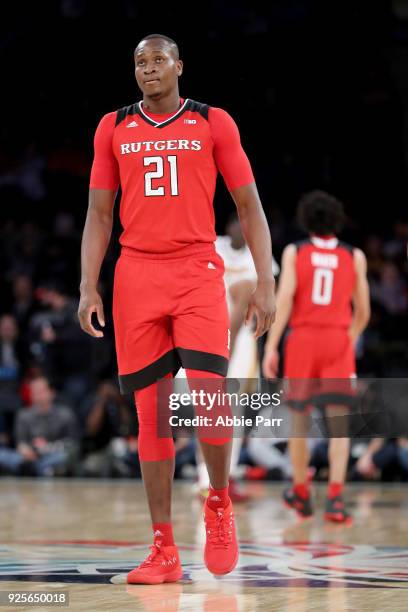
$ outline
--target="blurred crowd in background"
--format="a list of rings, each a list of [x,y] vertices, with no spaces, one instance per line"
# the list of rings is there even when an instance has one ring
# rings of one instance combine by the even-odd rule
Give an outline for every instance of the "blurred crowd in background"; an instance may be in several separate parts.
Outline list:
[[[114,233],[99,282],[107,320],[104,341],[92,339],[81,331],[77,319],[80,241],[86,210],[93,132],[102,114],[139,99],[133,79],[132,50],[145,33],[140,24],[151,24],[140,4],[127,0],[116,4],[112,16],[102,12],[97,34],[92,30],[93,1],[68,0],[45,3],[30,23],[30,8],[22,21],[18,12],[2,33],[1,51],[6,80],[18,73],[25,75],[10,90],[9,110],[13,107],[18,121],[2,122],[0,199],[0,473],[29,475],[140,476],[137,452],[137,423],[133,400],[118,393],[111,310],[112,282],[121,226],[116,215]],[[367,377],[408,377],[408,215],[406,207],[408,179],[408,12],[403,1],[364,3],[330,2],[330,8],[310,0],[281,0],[262,5],[235,2],[233,8],[211,2],[196,30],[162,13],[154,28],[177,39],[186,68],[181,84],[181,94],[227,109],[239,124],[242,139],[252,163],[270,227],[277,261],[288,242],[303,237],[292,218],[299,195],[313,188],[326,189],[344,201],[348,219],[342,238],[362,248],[367,255],[372,307],[371,323],[358,344],[358,374]],[[385,440],[355,444],[350,461],[350,478],[408,479],[405,441]],[[249,466],[248,477],[284,478],[289,475],[276,451],[286,459],[285,441],[264,446],[265,457],[275,453],[277,469],[244,444],[242,463]],[[176,442],[178,450],[177,476],[194,475],[194,439],[182,438]],[[221,234],[233,204],[221,184],[216,196],[217,232]],[[325,475],[325,446],[315,443],[312,461],[317,477]],[[59,61],[59,70],[55,72],[49,59],[50,48]],[[53,27],[38,19],[46,9]],[[26,70],[28,56],[35,70]],[[267,118],[259,127],[259,114]]]

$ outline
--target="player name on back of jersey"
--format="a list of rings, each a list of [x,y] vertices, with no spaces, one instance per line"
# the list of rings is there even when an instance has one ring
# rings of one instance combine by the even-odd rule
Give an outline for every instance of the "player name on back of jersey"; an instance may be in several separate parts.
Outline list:
[[[333,269],[338,269],[338,256],[335,254],[329,254],[317,252],[311,252],[311,262],[313,266],[317,267]]]
[[[200,140],[192,140],[182,139],[178,140],[174,139],[174,140],[145,141],[140,142],[122,143],[120,146],[122,155],[133,153],[145,152],[154,150],[158,151],[169,150],[187,150],[198,151],[202,149],[201,142]]]

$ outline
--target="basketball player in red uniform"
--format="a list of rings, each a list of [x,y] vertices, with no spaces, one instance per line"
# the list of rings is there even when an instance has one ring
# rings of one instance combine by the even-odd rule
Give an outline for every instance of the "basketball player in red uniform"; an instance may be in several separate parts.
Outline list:
[[[270,378],[276,377],[279,363],[278,345],[288,322],[290,330],[284,349],[284,377],[290,379],[349,379],[355,377],[355,363],[354,344],[368,323],[370,312],[368,283],[366,276],[366,258],[362,251],[339,241],[336,235],[342,228],[344,215],[342,203],[323,191],[315,191],[303,196],[298,207],[299,220],[309,235],[308,239],[287,246],[283,252],[281,274],[277,296],[277,318],[268,335],[263,363],[264,375]],[[325,519],[341,523],[351,523],[351,518],[345,507],[342,496],[349,454],[349,439],[345,437],[332,437],[329,444],[329,483]],[[290,450],[293,467],[294,485],[284,493],[284,501],[303,518],[311,516],[313,512],[307,480],[307,471],[309,460],[307,439],[293,437],[290,441]],[[310,406],[311,395],[318,395],[318,390],[311,388],[315,381],[294,380],[288,387],[292,390],[289,403],[293,409],[294,425],[304,422],[304,413]],[[346,381],[327,380],[319,383],[321,394],[331,393],[331,403],[325,407],[327,416],[347,415],[346,396],[351,392]]]
[[[97,338],[104,334],[91,323],[94,312],[100,325],[104,326],[103,304],[97,290],[100,268],[110,239],[113,207],[118,187],[122,190],[120,215],[123,231],[120,238],[121,254],[115,269],[113,310],[120,385],[122,392],[135,394],[139,423],[139,456],[153,527],[154,541],[151,553],[145,561],[128,575],[128,582],[154,584],[179,580],[182,571],[171,523],[171,488],[174,470],[174,447],[172,437],[159,437],[157,429],[157,380],[172,376],[182,365],[190,380],[212,378],[221,386],[227,371],[229,352],[229,325],[223,277],[224,265],[214,246],[215,237],[213,201],[217,172],[221,173],[237,207],[244,235],[251,250],[258,276],[257,287],[251,298],[247,316],[248,321],[256,317],[256,337],[267,331],[274,317],[274,286],[270,235],[249,162],[242,148],[236,124],[225,111],[180,97],[178,81],[183,69],[176,42],[158,34],[148,36],[139,43],[134,53],[136,81],[143,94],[142,101],[104,115],[95,133],[95,153],[90,182],[90,197],[82,244],[82,274],[79,316],[83,330]],[[228,490],[231,439],[231,435],[203,437],[200,442],[210,477],[210,492],[204,511],[207,538],[204,557],[208,569],[215,574],[226,574],[235,567],[238,557],[234,518]]]

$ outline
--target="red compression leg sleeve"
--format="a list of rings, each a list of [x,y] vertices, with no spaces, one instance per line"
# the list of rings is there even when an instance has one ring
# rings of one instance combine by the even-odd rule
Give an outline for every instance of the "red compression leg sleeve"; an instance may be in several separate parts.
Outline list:
[[[175,456],[174,442],[172,437],[158,437],[158,411],[157,382],[134,392],[139,425],[139,432],[138,443],[139,457],[141,461],[158,461],[168,459]],[[172,378],[171,372],[164,378]]]

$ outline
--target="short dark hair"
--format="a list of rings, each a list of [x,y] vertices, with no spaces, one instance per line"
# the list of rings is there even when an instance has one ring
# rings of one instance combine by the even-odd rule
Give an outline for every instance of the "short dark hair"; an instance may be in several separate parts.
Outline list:
[[[44,380],[47,384],[49,388],[55,391],[56,390],[56,386],[55,381],[50,378],[46,373],[40,372],[36,372],[29,380],[29,384],[39,380]]]
[[[341,232],[345,222],[345,214],[343,204],[333,196],[324,191],[318,190],[314,190],[302,196],[298,203],[297,214],[297,219],[299,224],[306,232],[320,235],[337,234]]]
[[[178,60],[179,56],[179,48],[176,42],[171,38],[165,35],[159,34],[151,34],[142,38],[137,45],[135,51],[143,40],[144,41],[154,39],[161,39],[167,42],[172,48]]]

